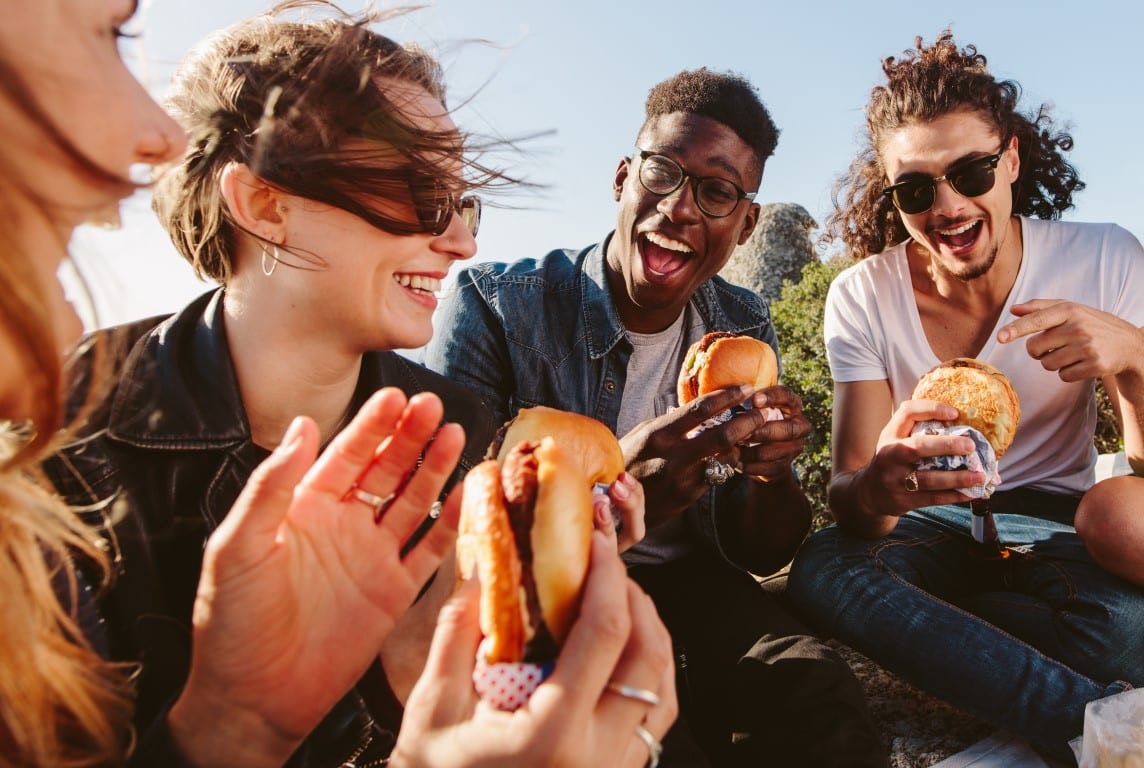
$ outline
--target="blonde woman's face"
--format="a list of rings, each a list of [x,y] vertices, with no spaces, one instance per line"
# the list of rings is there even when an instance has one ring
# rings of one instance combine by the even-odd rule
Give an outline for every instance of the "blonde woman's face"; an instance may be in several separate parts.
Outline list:
[[[30,214],[42,209],[51,213],[49,217],[21,216],[19,223],[0,223],[15,229],[15,241],[30,260],[31,271],[58,324],[53,333],[63,347],[73,342],[79,326],[55,276],[74,226],[95,216],[103,216],[134,188],[123,181],[137,175],[137,166],[164,163],[181,153],[186,144],[181,129],[151,98],[126,65],[121,55],[122,33],[137,8],[134,0],[0,0],[0,61],[25,88],[23,102],[6,88],[0,88],[0,159],[6,179],[15,181],[16,204],[23,200]]]

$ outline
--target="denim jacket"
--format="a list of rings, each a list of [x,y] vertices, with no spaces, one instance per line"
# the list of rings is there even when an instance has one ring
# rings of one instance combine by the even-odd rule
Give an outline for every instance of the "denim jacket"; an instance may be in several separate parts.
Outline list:
[[[103,532],[115,556],[115,581],[100,601],[112,659],[139,663],[135,722],[144,750],[155,740],[150,734],[185,681],[190,661],[191,615],[206,540],[231,507],[252,471],[270,452],[253,444],[223,326],[221,289],[201,296],[174,317],[150,319],[99,332],[102,352],[114,367],[115,385],[101,396],[74,439],[46,463],[45,470],[65,500]],[[339,703],[291,759],[290,766],[336,766],[351,758],[367,740],[372,746],[358,760],[385,756],[402,714],[377,664],[361,683]],[[439,394],[445,406],[445,420],[460,423],[469,439],[450,486],[481,459],[494,432],[493,421],[478,399],[463,388],[392,352],[380,351],[366,354],[351,408],[354,413],[375,390],[395,385],[409,395],[426,390]],[[83,356],[69,407],[73,416],[85,402],[93,353]],[[102,380],[112,373],[96,367]]]
[[[497,422],[504,422],[522,408],[544,405],[591,415],[615,431],[632,347],[607,286],[605,257],[609,236],[602,242],[581,250],[555,250],[540,258],[506,263],[481,263],[460,272],[455,288],[435,313],[435,333],[425,352],[425,365],[481,395]],[[766,302],[759,295],[715,277],[700,286],[690,303],[708,329],[753,336],[769,343],[777,351],[777,340]],[[741,503],[745,480],[740,477],[711,490],[687,514],[689,525],[726,557],[719,543],[714,514],[718,505]]]

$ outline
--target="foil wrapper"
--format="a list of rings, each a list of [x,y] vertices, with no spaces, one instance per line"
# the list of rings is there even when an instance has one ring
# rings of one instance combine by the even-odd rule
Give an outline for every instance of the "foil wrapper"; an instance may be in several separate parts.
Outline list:
[[[981,485],[957,489],[964,495],[971,499],[988,499],[1001,482],[1001,478],[998,472],[998,462],[992,446],[980,431],[964,425],[948,425],[939,421],[925,421],[915,425],[912,434],[966,436],[972,439],[976,448],[972,454],[933,457],[922,459],[914,463],[914,468],[918,470],[967,470],[984,472],[987,480]]]
[[[478,649],[476,665],[473,674],[474,687],[483,701],[500,710],[513,711],[524,705],[536,689],[551,673],[554,668],[554,662],[540,664],[524,662],[506,663],[487,663],[486,658],[486,647],[484,641]]]
[[[700,434],[707,429],[725,423],[734,417],[753,409],[750,405],[738,404],[707,420],[689,432],[686,437],[692,438]],[[762,410],[767,421],[783,420],[784,416],[781,409],[765,406]]]

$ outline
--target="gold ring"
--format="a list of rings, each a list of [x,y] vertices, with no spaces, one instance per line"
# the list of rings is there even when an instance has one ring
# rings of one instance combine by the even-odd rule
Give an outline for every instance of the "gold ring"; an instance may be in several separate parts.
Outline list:
[[[654,692],[649,690],[621,684],[613,682],[609,682],[606,687],[608,691],[616,694],[622,697],[647,704],[653,707],[658,706],[661,702],[660,697]]]
[[[367,505],[373,510],[375,524],[379,523],[384,513],[395,496],[395,493],[391,493],[383,497],[372,493],[354,485],[349,491],[346,498],[351,498]]]
[[[907,492],[917,492],[919,489],[919,484],[916,470],[912,470],[904,477],[903,482],[904,487]]]

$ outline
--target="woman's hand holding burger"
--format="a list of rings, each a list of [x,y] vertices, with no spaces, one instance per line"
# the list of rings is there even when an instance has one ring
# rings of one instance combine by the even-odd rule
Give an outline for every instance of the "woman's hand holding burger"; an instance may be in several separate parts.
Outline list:
[[[548,680],[537,688],[526,706],[509,713],[482,702],[473,688],[474,659],[481,639],[479,589],[470,581],[443,609],[424,674],[407,702],[402,727],[390,766],[515,765],[520,766],[648,766],[651,749],[656,748],[677,715],[672,643],[649,597],[629,579],[612,543],[599,532],[591,534],[590,559],[581,606]]]

